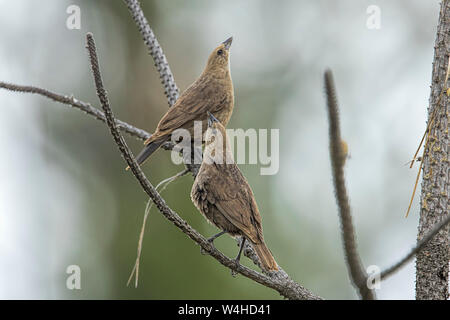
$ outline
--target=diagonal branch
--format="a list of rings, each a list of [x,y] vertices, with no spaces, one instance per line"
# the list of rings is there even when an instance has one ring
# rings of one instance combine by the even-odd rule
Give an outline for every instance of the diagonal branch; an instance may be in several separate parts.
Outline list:
[[[36,94],[43,96],[57,102],[71,106],[80,110],[100,121],[107,122],[104,113],[100,110],[94,107],[89,103],[78,100],[72,95],[62,95],[39,87],[23,85],[19,85],[0,81],[0,87],[10,91],[16,92]],[[136,127],[123,121],[116,119],[116,124],[119,129],[139,139],[144,140],[148,139],[151,135],[151,134],[144,130]],[[172,150],[173,146],[172,142],[166,142],[162,147],[167,150]]]
[[[282,272],[275,273],[271,276],[264,275],[244,266],[236,264],[234,260],[228,258],[219,251],[166,204],[164,200],[148,180],[139,166],[118,129],[108,101],[107,94],[103,86],[99,68],[97,55],[94,40],[92,34],[87,33],[87,46],[90,59],[91,67],[98,96],[106,118],[106,122],[110,130],[112,136],[120,151],[122,156],[130,167],[133,174],[139,182],[142,188],[152,200],[159,211],[170,221],[191,239],[201,246],[202,249],[213,257],[219,262],[230,269],[247,277],[261,284],[277,291],[283,296],[290,299],[321,299],[320,297],[312,293],[300,285],[289,278],[286,273]]]
[[[344,171],[344,160],[342,156],[342,144],[341,139],[337,100],[333,77],[331,70],[327,70],[324,75],[329,121],[330,155],[332,167],[333,179],[335,190],[335,194],[339,210],[339,215],[341,226],[341,231],[347,265],[352,282],[358,291],[361,298],[368,300],[376,299],[374,291],[369,289],[367,285],[367,275],[364,269],[358,253],[356,239],[352,219],[350,206],[345,184]]]
[[[450,223],[450,215],[447,215],[445,219],[435,225],[432,229],[424,238],[417,242],[416,246],[401,260],[390,267],[381,272],[380,276],[382,281],[384,280],[396,272],[413,258],[417,253],[421,251],[430,240],[442,229],[448,224]]]

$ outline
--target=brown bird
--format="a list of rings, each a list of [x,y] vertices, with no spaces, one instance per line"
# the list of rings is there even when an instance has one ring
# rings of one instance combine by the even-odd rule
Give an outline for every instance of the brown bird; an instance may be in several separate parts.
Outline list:
[[[208,119],[208,127],[205,137],[205,147],[202,164],[196,177],[191,192],[191,200],[207,220],[223,231],[208,239],[211,243],[218,237],[228,232],[232,237],[239,236],[243,237],[238,255],[235,260],[239,263],[240,256],[246,240],[250,241],[260,259],[263,269],[270,271],[278,270],[278,265],[264,242],[261,218],[251,187],[234,161],[224,126],[210,113]]]
[[[137,162],[141,164],[166,141],[170,139],[174,130],[182,128],[188,130],[193,138],[194,121],[202,121],[203,134],[206,130],[207,120],[207,111],[213,112],[220,121],[226,126],[230,119],[234,105],[234,93],[230,70],[229,57],[230,59],[230,48],[232,41],[232,36],[217,47],[210,55],[205,68],[200,77],[183,92],[176,102],[166,113],[159,122],[155,131],[151,137],[144,142],[145,146],[136,158]]]

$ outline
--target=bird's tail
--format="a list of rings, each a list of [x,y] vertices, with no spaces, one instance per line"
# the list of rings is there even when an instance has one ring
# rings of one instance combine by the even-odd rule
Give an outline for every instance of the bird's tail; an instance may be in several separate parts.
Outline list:
[[[168,139],[164,138],[162,139],[160,139],[148,142],[137,156],[136,158],[136,162],[140,165],[142,165],[152,153],[153,153]],[[125,169],[127,170],[130,168],[128,167]]]
[[[274,271],[278,270],[278,266],[275,260],[270,251],[267,247],[263,241],[261,243],[257,244],[253,244],[253,248],[254,248],[261,262],[263,268],[267,271]]]

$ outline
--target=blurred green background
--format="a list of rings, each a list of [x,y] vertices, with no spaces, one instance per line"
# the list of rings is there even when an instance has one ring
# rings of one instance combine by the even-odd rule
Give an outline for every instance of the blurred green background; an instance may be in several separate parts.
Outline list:
[[[296,281],[325,298],[342,299],[357,298],[349,282],[343,256],[328,156],[327,123],[322,78],[326,66],[333,68],[341,107],[342,134],[349,144],[351,159],[347,162],[346,175],[361,253],[365,265],[387,266],[404,255],[415,242],[418,217],[417,198],[409,219],[403,219],[417,172],[404,166],[414,152],[425,126],[435,31],[439,10],[439,1],[254,1],[141,1],[146,16],[166,54],[178,85],[182,91],[201,73],[209,53],[216,45],[232,35],[231,68],[237,102],[228,128],[280,128],[280,171],[274,176],[260,176],[260,165],[239,165],[254,191],[263,219],[265,238],[277,261]],[[37,96],[18,94],[0,90],[0,160],[0,299],[281,299],[276,292],[240,276],[233,278],[228,270],[208,256],[201,255],[197,246],[153,208],[148,221],[141,260],[139,288],[127,287],[126,283],[135,261],[137,241],[147,198],[132,175],[124,170],[125,165],[104,124],[78,111]],[[115,116],[152,133],[168,105],[153,62],[125,5],[120,1],[0,1],[0,81],[34,85],[75,97],[99,107],[85,49],[85,33],[94,32],[103,76]],[[205,221],[189,200],[192,176],[185,176],[169,186],[163,195],[169,205],[202,234],[209,237],[218,231]],[[414,298],[414,265],[412,261],[405,269],[382,284],[377,293],[381,299]],[[182,170],[170,162],[170,152],[158,151],[143,169],[154,184]],[[67,7],[73,3],[81,8],[81,30],[66,29]],[[74,264],[81,267],[81,290],[68,290],[66,268]],[[371,30],[366,27],[368,5],[378,5],[381,11],[381,30]],[[234,240],[224,235],[215,245],[226,254],[234,257],[238,249]],[[125,136],[135,153],[141,149],[141,142]],[[244,257],[242,263],[252,266]]]

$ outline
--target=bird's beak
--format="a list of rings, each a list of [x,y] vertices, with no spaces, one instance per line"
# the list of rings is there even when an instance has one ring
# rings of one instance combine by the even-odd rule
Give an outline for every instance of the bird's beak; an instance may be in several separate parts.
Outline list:
[[[215,118],[213,114],[208,111],[207,110],[208,118],[208,127],[212,127],[212,126],[214,122],[218,122],[220,121],[216,118]]]
[[[228,49],[230,48],[232,43],[233,37],[231,37],[229,38],[223,42],[224,46],[226,50],[230,50]]]

